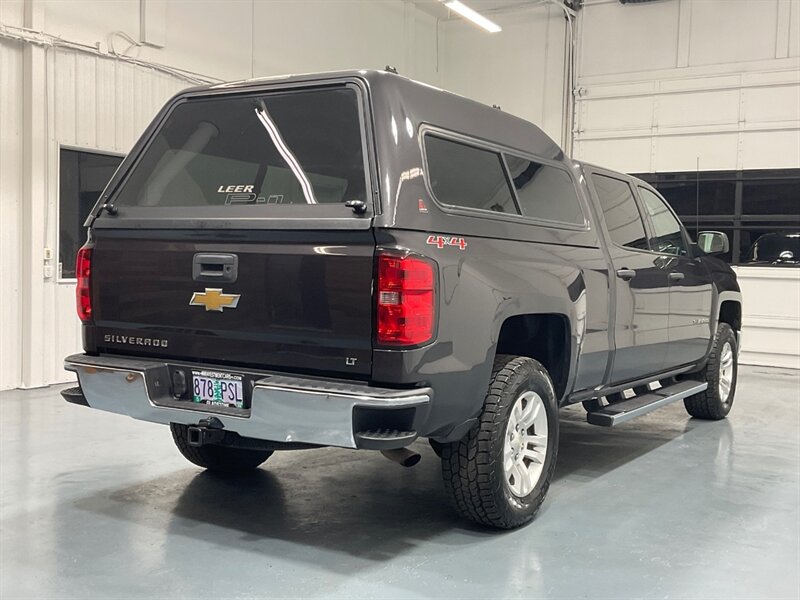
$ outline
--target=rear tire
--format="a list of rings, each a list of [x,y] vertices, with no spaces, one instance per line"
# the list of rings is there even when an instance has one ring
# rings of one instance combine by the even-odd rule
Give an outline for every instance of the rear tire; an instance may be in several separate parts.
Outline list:
[[[731,410],[734,398],[738,369],[738,349],[736,336],[732,328],[727,323],[719,323],[710,355],[705,367],[699,374],[700,380],[708,382],[708,388],[704,391],[685,399],[684,404],[687,411],[691,416],[702,419],[717,420],[725,418]]]
[[[515,528],[532,520],[544,501],[556,463],[559,427],[557,402],[551,379],[542,365],[531,358],[499,355],[495,360],[489,387],[478,422],[461,441],[441,445],[442,471],[446,491],[457,512],[462,516],[477,523],[501,529]]]
[[[171,422],[170,427],[174,442],[181,454],[188,460],[196,465],[214,472],[223,473],[242,473],[255,470],[272,455],[273,451],[246,449],[215,445],[191,446],[188,442],[188,426]]]

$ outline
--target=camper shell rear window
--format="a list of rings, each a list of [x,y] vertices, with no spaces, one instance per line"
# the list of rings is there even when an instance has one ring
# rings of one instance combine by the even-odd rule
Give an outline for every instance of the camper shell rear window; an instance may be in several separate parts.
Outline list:
[[[221,95],[184,99],[173,106],[111,198],[120,215],[135,217],[144,213],[178,215],[182,212],[191,217],[270,217],[291,213],[295,215],[353,217],[353,211],[343,206],[346,201],[361,200],[372,210],[360,94],[356,85],[343,84],[335,86],[285,90],[243,95]]]

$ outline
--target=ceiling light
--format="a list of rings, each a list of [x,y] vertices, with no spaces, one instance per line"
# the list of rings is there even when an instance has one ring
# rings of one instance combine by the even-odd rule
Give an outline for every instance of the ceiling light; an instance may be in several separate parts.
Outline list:
[[[494,33],[502,31],[502,28],[476,11],[457,0],[454,0],[445,2],[445,6],[489,32]]]

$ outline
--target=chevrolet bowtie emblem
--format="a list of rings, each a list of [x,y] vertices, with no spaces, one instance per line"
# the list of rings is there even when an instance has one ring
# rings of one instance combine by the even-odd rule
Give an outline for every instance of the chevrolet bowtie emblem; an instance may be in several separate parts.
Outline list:
[[[194,292],[189,304],[192,306],[204,306],[207,311],[215,311],[222,312],[224,308],[236,308],[240,298],[240,294],[224,294],[220,288],[206,288],[204,292]]]

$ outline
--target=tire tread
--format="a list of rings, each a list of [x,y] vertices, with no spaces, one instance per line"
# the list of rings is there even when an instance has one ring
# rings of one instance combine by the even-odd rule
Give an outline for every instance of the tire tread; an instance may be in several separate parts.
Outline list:
[[[476,426],[460,441],[442,445],[442,472],[446,490],[456,511],[462,516],[477,523],[499,528],[507,529],[519,526],[531,520],[539,510],[548,490],[555,460],[550,461],[550,470],[542,475],[544,483],[532,506],[528,505],[526,515],[522,518],[510,512],[503,503],[498,502],[498,485],[504,485],[492,475],[502,471],[502,465],[497,465],[491,449],[498,436],[505,436],[504,413],[500,406],[508,383],[524,368],[531,366],[540,373],[546,375],[544,367],[532,358],[498,355],[493,364],[490,383],[484,402],[484,407]],[[552,384],[547,376],[547,381],[552,394]]]

